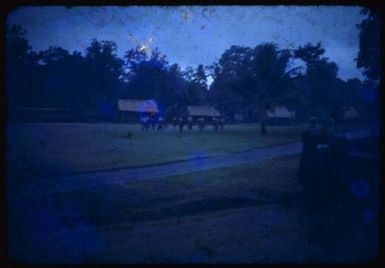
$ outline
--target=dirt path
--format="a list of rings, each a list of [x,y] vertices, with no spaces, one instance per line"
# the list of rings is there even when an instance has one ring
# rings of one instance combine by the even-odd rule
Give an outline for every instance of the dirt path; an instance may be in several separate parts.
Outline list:
[[[222,168],[278,157],[300,153],[302,147],[300,142],[296,142],[269,147],[259,148],[241,152],[224,155],[193,159],[175,163],[154,165],[145,167],[127,168],[116,170],[83,173],[67,175],[63,175],[54,177],[55,185],[55,190],[81,189],[85,187],[91,187],[108,184],[123,184],[129,181],[150,179],[169,176],[180,175],[196,172],[204,171],[217,168]]]
[[[38,233],[30,219],[27,227],[33,228],[27,232],[29,244],[14,242],[15,256],[21,252],[33,253],[27,256],[20,255],[20,259],[35,262],[70,262],[74,263],[87,262],[116,263],[265,263],[338,262],[357,262],[366,261],[376,253],[376,242],[377,233],[368,228],[368,223],[360,221],[355,216],[328,213],[323,215],[318,211],[309,211],[302,206],[301,197],[296,195],[292,202],[283,202],[281,197],[277,198],[278,202],[269,202],[264,205],[230,209],[199,215],[190,215],[157,221],[99,226],[94,226],[81,222],[68,222],[69,227],[63,228],[60,223],[67,212],[63,209],[51,208],[51,203],[40,201],[47,207],[47,211],[40,205],[30,212],[44,224],[39,223]],[[299,153],[302,145],[298,142],[256,149],[229,155],[218,156],[170,164],[92,173],[62,176],[63,180],[54,181],[56,191],[91,187],[96,185],[125,183],[131,180],[141,180],[208,170],[214,168],[230,166]],[[70,206],[67,213],[73,220],[74,211]],[[26,226],[22,225],[22,231],[26,232]],[[360,134],[351,134],[356,138]],[[29,201],[26,206],[33,206]],[[361,244],[354,241],[365,241]]]
[[[298,154],[302,151],[302,146],[301,142],[293,142],[284,144],[260,148],[224,155],[200,158],[193,159],[174,163],[153,165],[153,166],[125,168],[115,170],[91,172],[67,175],[62,175],[54,177],[55,185],[56,190],[60,190],[65,191],[69,189],[82,189],[85,187],[92,187],[100,185],[117,184],[123,184],[129,181],[150,179],[169,176],[181,175],[196,172],[204,171],[212,169],[228,167],[263,160],[290,155]],[[349,139],[353,139],[368,135],[369,131],[361,130],[343,134]]]

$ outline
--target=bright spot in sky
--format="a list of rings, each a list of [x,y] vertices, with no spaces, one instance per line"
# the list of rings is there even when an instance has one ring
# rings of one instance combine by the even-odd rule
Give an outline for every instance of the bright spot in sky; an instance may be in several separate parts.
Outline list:
[[[145,54],[149,57],[151,55],[152,49],[147,45],[143,44],[139,47],[139,51],[142,52],[147,53]]]

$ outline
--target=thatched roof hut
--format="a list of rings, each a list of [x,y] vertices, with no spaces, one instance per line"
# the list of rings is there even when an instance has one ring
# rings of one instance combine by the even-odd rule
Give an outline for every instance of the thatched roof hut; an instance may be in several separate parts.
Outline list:
[[[139,115],[145,114],[150,115],[154,115],[159,113],[159,109],[157,104],[155,100],[152,99],[144,100],[119,99],[118,100],[118,120],[121,122],[138,122],[139,120]]]
[[[159,109],[157,104],[155,100],[151,99],[145,100],[138,100],[122,99],[118,99],[118,110],[124,112],[128,112],[149,113],[159,113]]]
[[[343,118],[346,119],[356,119],[360,118],[360,114],[358,112],[355,107],[351,106],[344,108],[344,114]]]
[[[220,117],[221,115],[214,107],[210,106],[187,106],[187,113],[189,116],[196,117]]]
[[[295,112],[289,111],[286,107],[282,106],[277,106],[272,109],[267,111],[266,114],[268,118],[286,118],[291,119],[295,117]]]
[[[295,112],[288,110],[286,107],[282,106],[277,106],[267,111],[266,112],[267,119],[267,123],[272,124],[285,125],[293,123],[295,118]]]

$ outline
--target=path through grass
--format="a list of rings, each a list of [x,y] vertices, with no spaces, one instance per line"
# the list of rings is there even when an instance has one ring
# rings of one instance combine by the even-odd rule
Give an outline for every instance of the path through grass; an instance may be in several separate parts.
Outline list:
[[[70,124],[58,123],[43,123],[39,124],[16,124],[7,126],[7,159],[10,171],[22,170],[35,174],[58,174],[71,172],[101,170],[146,165],[228,153],[289,142],[299,140],[303,126],[269,126],[269,135],[261,136],[258,132],[257,124],[232,125],[226,126],[224,131],[215,131],[209,128],[200,134],[196,129],[191,132],[187,131],[181,134],[172,127],[163,132],[158,133],[154,131],[142,132],[139,125],[117,124],[107,124],[103,123],[95,124],[74,123]],[[127,132],[134,133],[131,141],[126,138]]]
[[[121,223],[131,223],[145,221],[149,221],[200,214],[210,213],[222,210],[263,205],[268,203],[285,202],[292,194],[300,189],[296,178],[299,156],[290,156],[227,168],[215,169],[209,171],[192,173],[187,175],[162,178],[156,180],[129,182],[123,185],[106,185],[68,192],[59,192],[53,195],[56,202],[61,203],[65,200],[76,205],[83,215],[94,225],[107,225]]]

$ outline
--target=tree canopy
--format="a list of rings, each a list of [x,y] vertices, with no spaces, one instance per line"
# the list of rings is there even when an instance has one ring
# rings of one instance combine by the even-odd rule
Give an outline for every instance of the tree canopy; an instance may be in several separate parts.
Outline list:
[[[368,16],[357,26],[360,30],[359,49],[358,56],[356,60],[358,68],[362,68],[364,73],[368,79],[375,80],[379,80],[381,75],[381,58],[380,51],[381,35],[380,26],[381,21],[378,15],[372,10],[367,9],[363,9],[361,13]]]
[[[83,52],[77,51],[70,52],[58,46],[52,46],[42,51],[33,51],[30,46],[26,37],[26,31],[18,25],[7,26],[6,45],[7,98],[11,110],[20,107],[45,107],[68,108],[79,118],[85,109],[100,109],[106,106],[115,107],[117,98],[140,99],[156,99],[162,111],[170,115],[178,115],[189,105],[212,105],[219,109],[223,115],[230,116],[236,113],[243,113],[248,121],[261,121],[261,133],[267,133],[265,126],[266,111],[278,105],[284,105],[297,112],[300,118],[304,120],[312,115],[325,116],[340,114],[343,107],[349,105],[362,105],[364,89],[375,83],[373,79],[378,78],[379,64],[372,59],[377,55],[376,46],[368,42],[378,37],[375,28],[377,17],[368,11],[368,18],[361,23],[360,53],[356,62],[373,81],[364,83],[357,79],[345,81],[338,78],[338,65],[324,57],[325,50],[320,42],[316,44],[307,43],[293,50],[282,49],[273,43],[264,43],[251,47],[234,45],[224,51],[218,60],[208,67],[200,63],[195,67],[188,66],[183,69],[176,63],[169,63],[165,55],[156,48],[152,50],[137,47],[127,50],[121,59],[117,54],[117,46],[113,41],[93,39]],[[294,59],[300,59],[306,64],[306,71],[294,64]]]
[[[248,102],[254,104],[259,116],[261,123],[261,134],[266,134],[265,121],[265,114],[268,109],[279,103],[283,103],[287,99],[291,98],[295,93],[295,86],[292,77],[299,68],[290,68],[289,64],[291,56],[290,50],[279,50],[275,44],[269,43],[265,43],[257,46],[253,48],[241,46],[233,46],[224,52],[219,60],[215,70],[216,73],[214,83],[218,82],[222,87],[230,89],[238,93]]]

